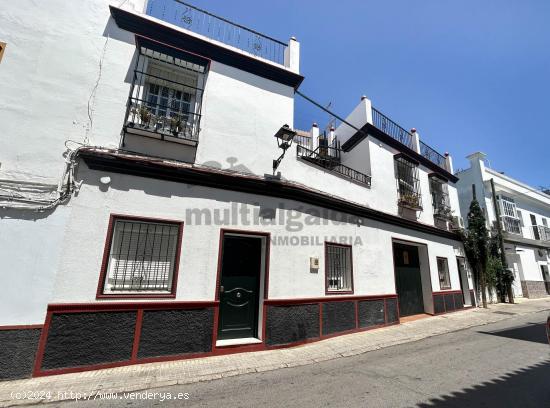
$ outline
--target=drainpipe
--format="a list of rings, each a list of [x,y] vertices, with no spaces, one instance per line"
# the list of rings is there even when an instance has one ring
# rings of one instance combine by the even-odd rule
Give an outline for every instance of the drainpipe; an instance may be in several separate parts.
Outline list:
[[[498,236],[501,255],[501,261],[504,268],[507,269],[507,260],[506,262],[504,243],[501,224],[500,211],[499,207],[497,203],[494,183],[494,179],[492,178],[490,179],[492,194],[492,198],[494,209],[496,215],[497,221],[497,232]],[[510,303],[514,303],[511,288],[508,284],[506,290],[507,290]],[[504,297],[504,294],[501,294],[501,298]]]

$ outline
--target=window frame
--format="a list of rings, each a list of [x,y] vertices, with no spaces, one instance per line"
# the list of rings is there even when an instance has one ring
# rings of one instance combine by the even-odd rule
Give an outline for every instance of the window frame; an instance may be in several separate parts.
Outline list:
[[[354,293],[353,264],[353,252],[352,245],[339,243],[335,242],[325,241],[324,249],[325,255],[324,259],[325,279],[325,295],[348,295]],[[329,246],[332,246],[345,248],[349,248],[350,268],[350,289],[340,290],[329,289],[329,278],[328,274],[329,264]]]
[[[436,257],[436,261],[438,273],[438,277],[440,290],[450,290],[452,289],[449,266],[448,258],[444,257]],[[448,281],[448,285],[443,286],[441,276],[441,272],[439,269],[439,261],[444,261],[445,265],[445,269],[447,281]]]
[[[99,280],[96,293],[96,299],[150,299],[175,298],[176,294],[181,254],[181,248],[184,223],[183,221],[137,216],[122,214],[110,214],[103,254]],[[143,294],[134,292],[128,293],[121,292],[111,293],[105,293],[105,286],[111,253],[111,249],[114,237],[114,231],[116,220],[143,222],[171,224],[178,226],[178,230],[176,244],[174,262],[174,268],[172,274],[172,282],[170,292],[160,293],[144,292]]]
[[[394,169],[397,191],[398,206],[414,209],[417,211],[423,211],[423,199],[421,189],[419,163],[402,154],[398,154],[394,156]],[[406,172],[409,174],[400,174],[401,170]],[[411,200],[415,201],[417,203],[407,203]]]

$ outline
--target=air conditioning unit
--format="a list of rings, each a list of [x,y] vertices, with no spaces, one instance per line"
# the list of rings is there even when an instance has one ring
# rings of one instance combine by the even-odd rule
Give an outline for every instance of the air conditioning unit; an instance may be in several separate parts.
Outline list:
[[[451,227],[453,230],[457,230],[464,229],[464,222],[463,217],[459,216],[453,216],[452,219],[451,223]]]

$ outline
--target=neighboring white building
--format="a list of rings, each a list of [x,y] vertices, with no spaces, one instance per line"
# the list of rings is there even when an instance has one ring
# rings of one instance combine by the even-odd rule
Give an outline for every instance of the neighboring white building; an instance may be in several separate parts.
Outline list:
[[[56,1],[31,13],[20,2],[0,9],[0,40],[8,43],[0,68],[3,86],[0,114],[1,163],[0,254],[9,285],[0,302],[0,344],[14,355],[25,355],[0,366],[0,377],[37,376],[118,365],[287,346],[340,334],[398,323],[403,315],[448,313],[475,304],[463,248],[455,229],[460,228],[460,211],[451,158],[437,152],[376,109],[365,96],[337,129],[300,131],[272,176],[272,164],[288,145],[274,137],[292,134],[283,125],[294,126],[294,95],[303,79],[299,70],[299,44],[293,37],[286,44],[181,3],[165,0],[113,2],[97,0],[83,3]]]
[[[468,156],[470,167],[457,173],[461,180],[457,184],[463,217],[466,218],[475,191],[476,197],[486,216],[488,229],[496,230],[498,221],[503,231],[504,245],[508,267],[513,271],[515,278],[513,286],[514,296],[536,298],[550,295],[550,277],[549,273],[550,255],[550,196],[545,193],[486,166],[486,154],[477,152]]]

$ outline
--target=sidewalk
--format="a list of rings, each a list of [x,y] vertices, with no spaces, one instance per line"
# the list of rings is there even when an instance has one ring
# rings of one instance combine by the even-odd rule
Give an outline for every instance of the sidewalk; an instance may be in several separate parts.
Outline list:
[[[517,316],[550,309],[550,298],[533,300],[520,299],[516,305],[503,304],[491,305],[489,309],[472,309],[439,316],[416,320],[389,327],[337,337],[293,348],[201,358],[168,362],[137,365],[71,374],[12,381],[0,382],[0,406],[29,405],[40,401],[34,400],[12,398],[13,392],[50,392],[51,396],[40,403],[45,403],[71,399],[71,392],[86,396],[102,393],[145,390],[151,388],[205,381],[243,374],[273,370],[281,368],[305,365],[337,358],[351,356],[391,346],[419,340],[438,335],[509,319]]]

